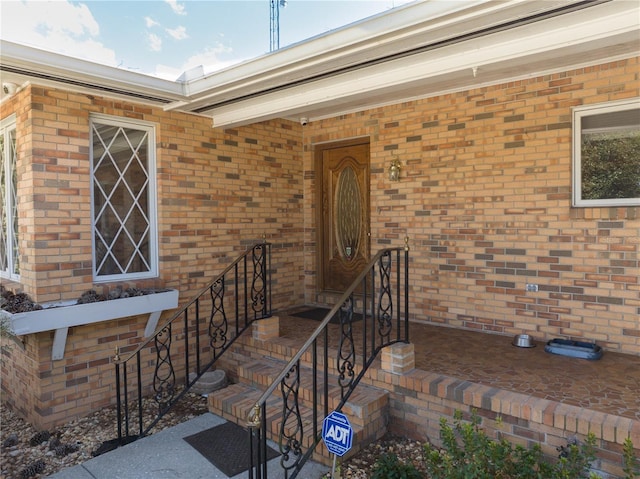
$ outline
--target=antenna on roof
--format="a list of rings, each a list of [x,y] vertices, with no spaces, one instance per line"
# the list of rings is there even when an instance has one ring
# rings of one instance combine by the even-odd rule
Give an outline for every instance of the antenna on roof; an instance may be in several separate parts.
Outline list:
[[[270,51],[278,50],[280,46],[279,41],[279,13],[280,7],[285,8],[288,0],[270,0]]]

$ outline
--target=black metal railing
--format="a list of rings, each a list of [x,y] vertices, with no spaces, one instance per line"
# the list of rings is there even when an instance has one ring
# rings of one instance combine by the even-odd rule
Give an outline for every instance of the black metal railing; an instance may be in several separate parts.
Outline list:
[[[253,246],[240,256],[159,329],[157,333],[142,344],[125,359],[121,361],[116,351],[115,365],[117,424],[117,439],[114,448],[146,435],[160,420],[216,362],[220,357],[250,325],[253,321],[271,316],[271,273],[270,244],[263,242]],[[153,414],[146,413],[150,408],[143,408],[143,401],[154,401]],[[183,381],[183,388],[178,383]]]
[[[278,421],[279,464],[286,479],[295,479],[321,439],[322,421],[328,415],[330,401],[337,403],[334,410],[340,411],[382,348],[398,342],[409,342],[409,247],[386,249],[379,252],[348,289],[297,353],[289,362],[255,404],[248,418],[249,436],[249,479],[268,479],[266,454],[268,431],[275,429],[271,421]],[[311,385],[312,420],[305,425],[301,411],[301,381]],[[336,314],[339,319],[339,339],[335,338],[336,331],[329,332],[330,324]],[[333,390],[339,389],[339,398],[329,398],[330,382]],[[312,362],[310,366],[301,366],[303,358]],[[274,412],[274,398],[282,404]],[[363,316],[355,323],[354,316],[358,314]],[[272,417],[267,416],[268,409],[273,412]],[[280,395],[274,392],[279,388]]]

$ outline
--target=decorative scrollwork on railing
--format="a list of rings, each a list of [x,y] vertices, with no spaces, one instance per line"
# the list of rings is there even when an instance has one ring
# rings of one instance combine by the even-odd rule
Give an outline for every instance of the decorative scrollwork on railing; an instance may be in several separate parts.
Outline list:
[[[299,399],[298,394],[300,383],[300,362],[293,366],[282,380],[280,386],[283,399],[283,408],[282,421],[280,427],[280,447],[281,457],[280,462],[282,467],[285,471],[285,477],[288,477],[287,471],[294,469],[302,458],[302,446],[304,434],[302,419],[299,406]]]
[[[338,354],[338,379],[341,389],[342,398],[345,392],[351,385],[355,378],[354,366],[356,355],[352,328],[354,307],[353,294],[345,302],[339,311],[341,330],[340,340]]]
[[[312,458],[316,447],[322,440],[322,417],[326,417],[329,406],[339,412],[350,401],[357,386],[364,377],[384,346],[400,342],[408,343],[409,289],[408,247],[405,247],[403,256],[400,248],[387,249],[378,253],[360,273],[357,278],[340,297],[339,301],[323,319],[322,323],[299,349],[256,402],[254,409],[262,411],[263,418],[249,417],[248,422],[262,443],[266,443],[270,424],[281,419],[279,435],[281,470],[276,475],[290,479],[302,476],[301,471],[306,461]],[[251,471],[258,471],[258,477],[266,477],[266,457],[260,457],[255,462],[250,454]],[[299,397],[312,409],[311,414],[301,417],[298,400],[298,389],[302,381],[306,392]],[[279,417],[268,411],[278,387],[282,393],[282,410],[274,411]],[[340,331],[339,338],[334,337],[335,327],[331,317],[335,313],[340,319]],[[353,320],[362,314],[362,321],[354,325]],[[340,390],[340,398],[336,397],[337,385]],[[336,360],[329,360],[330,353]],[[355,337],[359,341],[356,348]],[[301,368],[301,361],[306,365]]]
[[[254,321],[271,316],[271,274],[270,245],[264,242],[255,244],[237,257],[230,265],[217,275],[193,298],[185,303],[154,335],[143,342],[124,359],[119,348],[114,356],[117,427],[117,442],[119,446],[135,438],[145,437],[189,390],[251,326]],[[252,315],[248,302],[250,288],[257,292],[255,303],[260,305]],[[149,365],[149,355],[156,353],[153,375],[145,373]],[[158,405],[158,412],[141,407],[145,400]],[[251,271],[252,254],[255,268],[258,272]]]
[[[227,342],[228,324],[224,306],[224,301],[225,285],[224,276],[210,286],[209,290],[212,302],[211,311],[208,328],[209,339],[212,350],[213,357],[216,358],[219,352],[223,349]]]
[[[154,399],[158,405],[159,412],[161,413],[168,407],[175,395],[176,391],[176,378],[175,373],[171,359],[171,351],[170,351],[172,339],[171,323],[158,333],[155,337],[156,362],[153,381],[154,395]]]
[[[262,313],[265,307],[266,297],[265,291],[266,289],[266,280],[265,276],[266,272],[264,268],[265,248],[261,245],[257,245],[253,250],[253,261],[254,271],[251,288],[252,308],[255,313]]]
[[[381,338],[383,344],[388,344],[392,328],[393,308],[393,303],[391,287],[391,273],[392,267],[391,252],[387,251],[380,257],[379,262],[380,285],[378,301],[377,321],[378,325],[378,332]]]

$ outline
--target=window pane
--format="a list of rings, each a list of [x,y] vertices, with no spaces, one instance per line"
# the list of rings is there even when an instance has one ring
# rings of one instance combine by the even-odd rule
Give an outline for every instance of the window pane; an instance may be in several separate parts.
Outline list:
[[[349,260],[355,257],[358,251],[361,231],[361,221],[362,213],[361,194],[356,172],[351,166],[347,166],[341,172],[337,182],[335,204],[336,215],[335,219],[336,241],[338,245],[340,255],[345,259]]]
[[[0,132],[0,201],[0,224],[1,228],[0,233],[0,271],[8,272],[8,242],[7,238],[8,234],[8,205],[6,204],[7,184],[6,172],[8,168],[5,152],[4,132]]]
[[[640,198],[640,130],[605,133],[584,134],[581,148],[582,168],[582,199]]]
[[[152,227],[151,223],[150,198],[153,193],[150,187],[150,128],[126,125],[116,126],[95,121],[93,125],[93,189],[95,270],[97,276],[146,273],[153,272],[154,265],[150,238]]]
[[[573,199],[576,206],[625,206],[640,205],[640,100],[636,98],[621,101],[577,107],[574,111],[574,167],[573,171],[574,189]]]
[[[16,134],[16,130],[14,129],[10,131],[9,149],[10,153],[10,197],[12,224],[11,230],[12,246],[12,258],[13,262],[12,271],[13,275],[18,275],[20,272],[19,262],[18,209],[17,182],[17,169]]]
[[[17,180],[17,160],[15,123],[8,123],[5,119],[3,127],[0,131],[0,260],[0,274],[17,280],[20,272],[19,256],[18,215]]]

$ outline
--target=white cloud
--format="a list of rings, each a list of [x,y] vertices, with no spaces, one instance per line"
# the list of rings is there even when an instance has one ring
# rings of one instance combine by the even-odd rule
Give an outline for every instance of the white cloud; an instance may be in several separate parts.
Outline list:
[[[147,28],[151,28],[155,26],[159,26],[160,24],[160,23],[147,16],[147,17],[144,18],[145,22]]]
[[[226,61],[220,60],[219,57],[221,54],[230,53],[233,51],[230,47],[218,43],[215,47],[208,47],[204,50],[190,57],[183,63],[182,70],[185,71],[200,65],[203,65],[205,72],[208,72],[220,69],[231,64],[239,62],[238,60]]]
[[[177,28],[173,29],[168,29],[167,27],[166,31],[170,36],[177,40],[182,40],[188,38],[188,36],[186,32],[186,28],[183,26],[178,26]]]
[[[218,43],[215,47],[210,47],[192,56],[185,61],[180,68],[175,68],[160,64],[156,66],[156,71],[152,74],[158,77],[169,80],[175,80],[186,71],[202,65],[205,74],[220,70],[241,62],[246,59],[221,60],[219,57],[221,54],[232,53],[233,50],[229,47]]]
[[[151,50],[156,52],[161,51],[162,47],[162,40],[158,35],[151,33],[147,33],[147,42]]]
[[[170,6],[174,13],[178,14],[179,15],[186,15],[185,6],[184,4],[180,4],[175,0],[165,0],[166,3]]]
[[[2,15],[0,31],[2,39],[66,55],[90,60],[112,66],[117,65],[115,52],[102,44],[97,38],[99,34],[99,26],[88,8],[85,4],[72,4],[67,1],[45,2],[32,2],[2,1]]]

